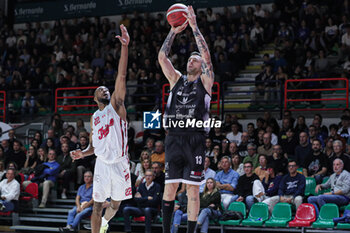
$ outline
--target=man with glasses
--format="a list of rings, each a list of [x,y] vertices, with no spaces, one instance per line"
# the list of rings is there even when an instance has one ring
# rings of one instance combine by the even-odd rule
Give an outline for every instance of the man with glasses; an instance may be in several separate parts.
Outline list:
[[[244,163],[244,170],[245,174],[239,177],[237,187],[235,191],[235,195],[236,194],[233,198],[234,201],[241,202],[245,202],[246,205],[249,210],[254,203],[254,197],[252,192],[253,188],[253,185],[255,180],[259,180],[259,177],[255,174],[253,172],[253,163],[250,161],[248,161]]]
[[[76,206],[68,212],[67,226],[59,229],[60,232],[65,232],[63,233],[72,232],[77,232],[77,228],[80,223],[81,220],[86,217],[91,216],[92,212],[93,202],[92,196],[93,188],[93,176],[91,171],[88,171],[84,173],[84,184],[79,187],[75,201]]]
[[[123,209],[124,222],[125,224],[124,226],[125,232],[132,232],[130,222],[130,216],[145,216],[145,233],[151,233],[151,223],[152,217],[158,213],[158,208],[160,204],[161,198],[161,189],[160,185],[154,182],[155,175],[152,170],[147,170],[145,173],[145,178],[146,182],[142,183],[139,187],[135,195],[134,199],[137,204],[137,207],[128,206]]]
[[[305,177],[297,172],[298,166],[295,160],[290,160],[288,163],[288,172],[290,172],[283,177],[280,183],[278,192],[278,196],[274,196],[263,201],[265,203],[269,206],[270,213],[272,211],[275,205],[279,202],[283,202],[293,204],[298,208],[302,204],[303,198],[306,182]]]

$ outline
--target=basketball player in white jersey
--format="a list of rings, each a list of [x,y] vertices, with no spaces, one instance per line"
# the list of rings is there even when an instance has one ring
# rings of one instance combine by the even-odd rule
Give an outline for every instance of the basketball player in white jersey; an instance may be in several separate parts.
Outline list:
[[[103,86],[98,87],[95,91],[94,96],[94,101],[98,104],[98,109],[91,118],[91,122],[90,147],[84,151],[77,150],[72,152],[71,155],[74,160],[79,159],[94,154],[97,156],[95,167],[94,176],[93,198],[94,200],[93,211],[91,221],[92,229],[92,233],[105,233],[108,228],[108,222],[116,213],[122,200],[128,199],[132,198],[132,192],[128,158],[127,151],[127,133],[126,110],[124,105],[124,101],[126,92],[126,76],[128,57],[128,45],[130,39],[126,27],[122,24],[120,27],[122,35],[117,37],[122,44],[121,55],[119,62],[117,75],[115,85],[115,90],[111,96],[109,90]],[[109,196],[111,199],[111,205],[107,209],[102,218],[102,204]]]

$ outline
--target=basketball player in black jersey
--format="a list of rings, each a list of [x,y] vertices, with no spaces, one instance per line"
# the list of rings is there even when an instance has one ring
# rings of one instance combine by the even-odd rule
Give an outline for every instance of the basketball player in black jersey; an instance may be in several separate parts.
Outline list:
[[[163,72],[170,84],[170,88],[171,92],[167,104],[166,111],[163,118],[165,125],[168,125],[168,135],[165,141],[165,177],[166,177],[162,208],[163,208],[163,233],[170,233],[170,226],[176,192],[180,181],[187,185],[188,207],[187,206],[188,220],[188,224],[187,233],[194,233],[200,204],[199,201],[199,187],[202,183],[204,179],[204,162],[205,136],[208,131],[203,127],[197,127],[193,124],[187,128],[178,126],[189,121],[206,121],[209,117],[209,112],[212,88],[214,80],[213,68],[208,47],[197,25],[196,18],[193,8],[190,5],[188,8],[187,21],[184,25],[171,29],[159,52],[158,59]],[[183,75],[174,68],[168,57],[169,52],[175,36],[186,28],[187,22],[192,29],[197,45],[199,52],[192,53],[187,62],[187,75]]]

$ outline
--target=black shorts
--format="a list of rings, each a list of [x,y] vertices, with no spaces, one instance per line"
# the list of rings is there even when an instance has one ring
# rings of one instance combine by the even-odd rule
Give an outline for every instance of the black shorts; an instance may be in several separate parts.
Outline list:
[[[165,183],[179,183],[179,182],[196,185],[200,185],[204,182],[204,178],[205,146],[205,137],[204,133],[195,132],[183,133],[170,133],[166,136],[165,143]]]

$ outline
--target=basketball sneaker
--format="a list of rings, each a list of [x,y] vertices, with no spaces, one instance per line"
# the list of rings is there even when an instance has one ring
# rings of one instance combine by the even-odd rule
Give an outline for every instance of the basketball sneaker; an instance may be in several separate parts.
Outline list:
[[[106,225],[100,228],[100,233],[107,233],[109,225],[107,223]]]

